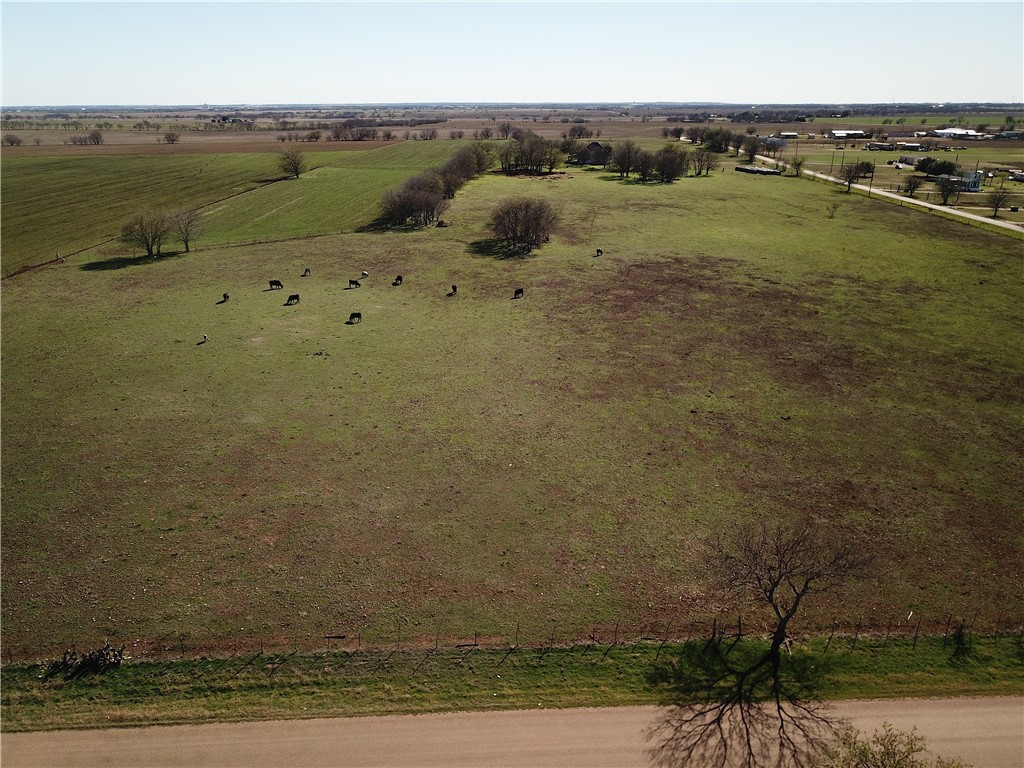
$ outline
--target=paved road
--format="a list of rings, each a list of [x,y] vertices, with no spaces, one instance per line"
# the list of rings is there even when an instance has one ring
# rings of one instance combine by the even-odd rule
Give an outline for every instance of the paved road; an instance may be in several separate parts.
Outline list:
[[[96,731],[70,731],[3,735],[0,742],[2,768],[46,767],[113,768],[120,766],[274,767],[447,768],[498,766],[505,768],[563,768],[570,766],[621,768],[646,766],[644,732],[659,712],[651,707],[519,711],[158,727]],[[905,731],[917,726],[933,753],[964,760],[977,768],[1022,768],[1024,764],[1024,697],[842,702],[836,711],[862,730],[871,732],[884,720]]]

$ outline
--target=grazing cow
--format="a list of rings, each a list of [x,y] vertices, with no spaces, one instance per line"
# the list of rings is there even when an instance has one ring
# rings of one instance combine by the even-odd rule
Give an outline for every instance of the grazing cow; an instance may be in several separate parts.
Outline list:
[[[221,304],[226,303],[229,299],[229,294],[225,293],[224,293],[221,301],[217,302],[217,304]]]
[[[401,286],[403,283],[403,276],[398,274],[396,278],[391,285],[396,286]]]
[[[311,271],[308,267],[303,271],[302,277],[306,277],[311,276]]]
[[[362,316],[360,312],[351,312],[349,319],[346,324],[353,324],[360,323],[362,319]]]
[[[456,295],[458,290],[457,285],[452,284],[451,288],[451,292],[446,295],[450,297]]]
[[[300,298],[299,294],[291,294],[288,298],[285,305],[291,305],[300,303]]]
[[[367,276],[369,276],[367,271],[362,271],[361,273],[361,277],[364,279],[369,277]]]
[[[270,280],[269,283],[270,289],[283,289],[283,283],[279,280]]]
[[[595,257],[599,257],[603,255],[603,251],[600,247],[596,249]]]
[[[523,298],[524,294],[524,288],[515,288],[513,299],[518,299]]]
[[[348,284],[349,289],[352,289],[361,287],[360,281],[351,279],[349,281],[349,286]]]

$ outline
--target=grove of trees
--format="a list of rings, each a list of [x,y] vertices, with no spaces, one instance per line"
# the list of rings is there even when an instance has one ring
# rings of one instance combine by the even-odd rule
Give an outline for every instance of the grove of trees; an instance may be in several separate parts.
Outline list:
[[[528,252],[546,241],[558,218],[551,205],[546,200],[521,197],[505,199],[497,205],[491,216],[490,227],[495,236],[503,240],[510,249],[517,252]]]
[[[484,144],[475,142],[461,148],[440,167],[426,170],[408,179],[399,187],[385,192],[382,201],[382,210],[380,221],[390,226],[427,226],[439,219],[458,190],[471,179],[490,168],[493,162],[493,152]]]

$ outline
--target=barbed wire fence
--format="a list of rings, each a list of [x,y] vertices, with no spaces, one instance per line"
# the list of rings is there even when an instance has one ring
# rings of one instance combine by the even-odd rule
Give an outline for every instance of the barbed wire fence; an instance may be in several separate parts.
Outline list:
[[[104,673],[125,664],[151,664],[155,675],[184,674],[227,683],[245,675],[263,674],[271,682],[283,671],[302,677],[329,674],[372,677],[399,671],[413,677],[441,665],[464,669],[482,665],[497,668],[509,665],[562,666],[614,664],[641,656],[655,664],[673,648],[715,642],[730,651],[743,640],[767,636],[740,616],[715,618],[683,627],[665,621],[636,625],[594,623],[588,630],[573,629],[560,632],[558,621],[551,621],[550,631],[542,634],[537,626],[524,630],[521,621],[509,626],[505,634],[484,636],[474,632],[474,638],[443,637],[440,622],[432,635],[403,633],[404,619],[396,619],[393,638],[385,640],[374,634],[369,642],[361,629],[354,632],[327,632],[314,636],[282,633],[248,634],[220,640],[167,635],[148,642],[107,639],[101,648],[83,652],[73,646],[61,653],[16,651],[6,642],[3,657],[5,664],[25,664],[38,669],[41,680],[61,676],[68,680]],[[1024,660],[1024,619],[1009,618],[978,624],[978,617],[912,615],[869,626],[862,620],[844,621],[835,618],[826,631],[794,635],[786,648],[814,641],[823,654],[849,654],[868,649],[883,649],[896,642],[910,643],[911,652],[917,652],[920,640],[942,638],[942,651],[959,660],[986,643],[1002,647],[1011,645]]]

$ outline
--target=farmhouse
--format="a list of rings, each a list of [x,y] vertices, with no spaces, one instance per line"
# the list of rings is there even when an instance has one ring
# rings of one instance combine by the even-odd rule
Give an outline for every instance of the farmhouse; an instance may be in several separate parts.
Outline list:
[[[971,171],[958,176],[947,174],[942,174],[937,178],[952,183],[959,191],[968,192],[980,192],[985,173],[978,171]]]

